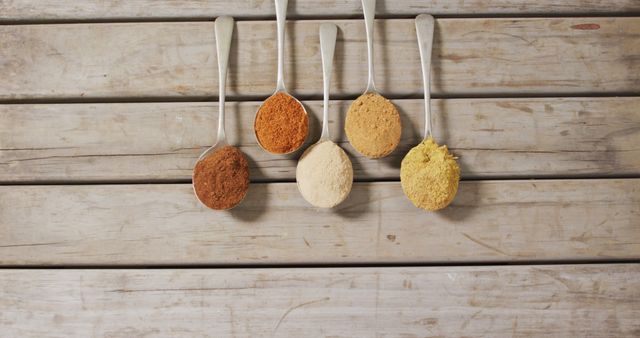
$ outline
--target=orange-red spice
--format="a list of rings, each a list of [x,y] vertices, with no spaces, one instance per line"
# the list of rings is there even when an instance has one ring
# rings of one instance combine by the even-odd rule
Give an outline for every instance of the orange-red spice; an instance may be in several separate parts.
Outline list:
[[[197,162],[194,169],[193,180],[193,184],[195,192],[201,202],[211,209],[222,210],[231,208],[240,203],[246,194],[249,186],[249,169],[248,162],[245,157],[239,149],[231,146],[226,146],[217,150],[212,154]]]
[[[291,152],[299,148],[304,142],[308,133],[308,118],[303,107],[295,98],[285,93],[280,92],[273,95],[264,101],[257,113],[254,127],[258,141],[263,148],[272,153],[283,154]]]

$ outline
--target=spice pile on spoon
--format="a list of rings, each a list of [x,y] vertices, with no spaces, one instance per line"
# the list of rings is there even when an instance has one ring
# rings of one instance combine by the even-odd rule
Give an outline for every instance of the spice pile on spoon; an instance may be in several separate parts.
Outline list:
[[[284,39],[287,5],[289,0],[275,0],[277,27],[277,50],[278,54],[277,85],[274,94],[265,100],[257,112],[254,123],[254,130],[259,145],[265,150],[274,154],[287,154],[295,151],[301,147],[307,137],[308,131],[308,116],[302,104],[292,96],[286,92],[283,76],[284,68]]]
[[[388,155],[398,146],[401,135],[401,122],[399,113],[393,103],[379,94],[376,90],[374,82],[373,51],[373,37],[375,9],[376,0],[362,0],[367,38],[368,62],[368,84],[365,92],[352,103],[347,113],[345,124],[345,132],[352,146],[360,153],[371,158],[380,158]]]
[[[322,208],[331,208],[345,200],[351,190],[353,179],[352,163],[343,149],[330,140],[328,124],[329,100],[329,92],[334,52],[337,33],[337,26],[330,23],[322,23],[319,29],[322,61],[324,98],[322,133],[319,141],[307,149],[300,158],[296,171],[296,179],[298,188],[302,196],[312,205]]]
[[[430,102],[430,73],[431,55],[435,23],[431,15],[422,14],[417,17],[415,22],[423,74],[425,109],[425,126],[424,139],[421,143],[410,150],[401,162],[401,183],[404,193],[416,207],[431,211],[435,211],[446,207],[452,202],[457,192],[460,176],[460,169],[453,155],[449,153],[446,145],[439,146],[432,137]]]
[[[237,205],[244,199],[249,187],[249,169],[247,160],[238,148],[228,145],[224,129],[225,111],[225,91],[229,54],[234,22],[233,18],[224,16],[216,19],[215,24],[216,46],[218,60],[219,80],[219,113],[217,142],[201,155],[194,168],[192,180],[195,194],[200,202],[211,209],[220,210],[230,209]]]

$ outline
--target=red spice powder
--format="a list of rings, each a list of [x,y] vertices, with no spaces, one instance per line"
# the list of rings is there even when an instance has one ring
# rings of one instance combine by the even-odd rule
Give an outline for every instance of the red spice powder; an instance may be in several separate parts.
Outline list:
[[[194,169],[193,180],[193,184],[195,192],[201,202],[211,209],[222,210],[231,208],[240,203],[246,194],[249,186],[249,169],[248,162],[245,157],[239,149],[231,146],[226,146],[219,149],[205,158],[197,162]]]
[[[261,146],[268,151],[272,153],[283,154],[291,152],[299,148],[304,142],[308,133],[308,118],[301,104],[293,97],[285,93],[279,92],[268,98],[262,105],[257,113],[254,127],[257,138]]]

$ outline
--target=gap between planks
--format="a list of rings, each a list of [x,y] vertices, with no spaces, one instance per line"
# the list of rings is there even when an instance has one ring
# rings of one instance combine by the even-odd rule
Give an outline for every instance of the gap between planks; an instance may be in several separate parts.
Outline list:
[[[70,186],[95,185],[135,185],[156,184],[160,185],[185,184],[192,184],[191,179],[119,179],[117,180],[64,180],[36,181],[30,180],[15,182],[0,182],[0,186],[47,186],[66,185]],[[574,174],[570,176],[554,175],[537,175],[533,177],[497,176],[472,176],[460,179],[460,182],[499,181],[516,181],[529,180],[533,181],[538,180],[560,181],[567,180],[583,180],[624,179],[640,179],[640,175],[634,174],[626,174],[604,175]],[[360,178],[354,179],[354,183],[374,183],[395,182],[400,183],[399,178]],[[254,184],[265,184],[296,183],[295,179],[254,179],[249,183]]]
[[[186,96],[182,97],[170,96],[116,97],[107,97],[85,98],[81,97],[63,98],[51,98],[5,99],[0,99],[0,105],[19,104],[85,104],[94,103],[98,104],[139,103],[193,103],[218,102],[219,98],[216,94],[209,96]],[[449,94],[445,93],[431,94],[431,99],[455,99],[459,100],[470,99],[529,99],[594,98],[640,97],[640,87],[638,91],[608,92],[598,92],[584,93],[580,92],[559,94],[552,92],[528,93],[463,93]],[[225,99],[227,103],[257,101],[262,102],[270,96],[258,95],[227,95]],[[391,94],[384,96],[391,100],[423,100],[424,96],[420,94],[411,94],[405,95]],[[354,101],[361,94],[331,94],[330,101]],[[323,101],[322,93],[312,95],[295,95],[300,101]]]
[[[91,0],[70,4],[58,1],[34,0],[0,2],[0,10],[3,14],[0,22],[13,23],[84,22],[185,20],[196,21],[209,20],[220,15],[230,15],[242,20],[275,20],[275,10],[273,2],[253,0],[236,2],[233,7],[222,1],[210,0],[171,2],[155,2],[147,0],[118,3]],[[640,12],[640,5],[632,0],[601,1],[559,0],[544,0],[533,3],[520,0],[501,0],[488,2],[480,0],[473,0],[460,2],[412,0],[394,1],[378,1],[376,14],[377,18],[400,18],[413,17],[421,13],[429,13],[438,17],[470,18],[475,17],[525,17],[590,16],[612,15],[623,16],[633,15]],[[348,1],[319,0],[315,1],[291,1],[287,11],[287,19],[362,19],[362,10],[359,1]],[[153,12],[147,9],[153,5]]]
[[[193,269],[193,270],[206,269],[226,270],[235,269],[281,269],[334,268],[341,269],[364,268],[387,268],[420,267],[426,268],[433,267],[472,267],[476,266],[489,267],[514,266],[547,266],[570,265],[586,266],[595,265],[640,264],[640,259],[606,259],[572,259],[515,261],[511,262],[495,261],[469,262],[434,262],[418,263],[409,261],[389,263],[384,262],[374,263],[360,263],[356,264],[344,263],[289,264],[284,263],[280,264],[168,264],[137,264],[125,265],[91,264],[47,265],[30,264],[18,265],[9,264],[5,265],[0,264],[0,270],[130,270],[143,269],[166,270]]]
[[[213,22],[218,16],[213,15],[206,17],[194,17],[196,16],[174,17],[136,18],[104,18],[82,19],[42,19],[36,20],[30,19],[18,20],[0,19],[0,26],[5,25],[12,25],[16,26],[23,25],[45,25],[68,24],[93,24],[126,23],[162,23],[199,22]],[[470,13],[458,14],[443,14],[431,15],[436,19],[498,19],[511,18],[516,19],[539,18],[579,18],[592,17],[596,18],[605,17],[636,17],[640,16],[640,11],[620,12],[615,12],[580,12],[572,13],[568,12],[548,13],[530,13],[526,14],[518,13],[482,13],[474,14]],[[340,15],[342,14],[316,16],[312,15],[291,15],[287,14],[287,21],[304,20],[363,20],[363,15]],[[375,19],[411,19],[422,13],[431,14],[427,10],[413,14],[376,14]],[[251,17],[241,16],[232,16],[236,22],[266,21],[276,21],[275,15],[270,15]]]

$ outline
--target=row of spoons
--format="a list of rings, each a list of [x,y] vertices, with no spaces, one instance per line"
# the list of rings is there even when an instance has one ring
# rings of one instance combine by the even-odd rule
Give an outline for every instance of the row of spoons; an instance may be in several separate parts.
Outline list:
[[[437,210],[447,206],[453,199],[457,190],[459,175],[459,167],[445,146],[441,147],[434,142],[431,135],[430,100],[430,62],[434,28],[434,18],[429,15],[420,15],[415,20],[422,66],[425,96],[425,128],[424,141],[412,149],[402,163],[401,179],[404,192],[416,206],[429,210]],[[331,23],[322,23],[319,30],[323,75],[323,88],[324,96],[322,133],[318,142],[308,148],[300,158],[296,172],[298,188],[305,199],[311,204],[318,207],[329,208],[341,203],[349,194],[353,180],[353,171],[351,163],[345,152],[330,139],[328,124],[329,104],[329,91],[337,32],[337,26]],[[248,164],[239,150],[235,151],[235,159],[225,160],[234,170],[223,173],[219,170],[209,170],[206,175],[202,175],[202,165],[222,150],[230,153],[224,130],[224,109],[226,77],[233,22],[231,17],[220,17],[215,22],[219,75],[219,106],[218,141],[200,156],[194,169],[193,184],[196,195],[203,204],[214,209],[229,209],[240,203],[246,194],[248,187]],[[367,37],[369,75],[367,89],[350,107],[345,123],[345,131],[353,147],[362,154],[371,158],[381,158],[392,152],[399,143],[401,131],[399,114],[393,103],[380,95],[375,89],[373,62],[373,23],[375,8],[375,0],[362,0]],[[286,154],[298,150],[304,142],[308,128],[308,117],[303,105],[286,91],[284,84],[284,39],[285,17],[288,0],[276,0],[278,47],[277,85],[274,94],[265,101],[256,114],[254,129],[259,145],[266,151],[276,154]],[[263,109],[266,105],[281,107],[283,103],[296,105],[301,113],[299,123],[280,121],[282,114],[275,109]],[[305,136],[286,147],[273,148],[269,145],[292,143],[291,131],[297,131],[299,135],[302,128],[305,132]],[[280,106],[274,105],[269,101],[277,99]],[[278,143],[279,136],[288,138]],[[225,203],[211,203],[216,199]],[[265,142],[266,134],[270,142]],[[220,177],[221,173],[229,177]],[[436,161],[443,163],[428,163]]]

